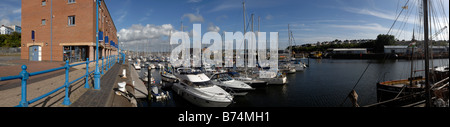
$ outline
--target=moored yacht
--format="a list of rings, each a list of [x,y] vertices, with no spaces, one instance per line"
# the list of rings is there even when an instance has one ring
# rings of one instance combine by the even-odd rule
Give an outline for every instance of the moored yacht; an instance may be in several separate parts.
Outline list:
[[[233,100],[233,96],[218,86],[213,84],[209,78],[203,73],[189,68],[179,68],[175,75],[179,80],[179,82],[173,84],[172,88],[177,94],[193,104],[202,107],[226,107],[231,104]]]
[[[136,70],[140,70],[141,68],[140,61],[141,63],[140,59],[137,59],[135,63],[133,63],[133,65]]]
[[[216,84],[221,87],[225,89],[225,90],[229,90],[235,92],[241,92],[250,90],[254,90],[254,88],[253,88],[247,84],[241,81],[234,80],[228,73],[221,72],[223,73],[216,73],[210,76],[211,81],[215,84]]]
[[[287,77],[281,73],[279,72],[275,73],[272,73],[274,74],[270,73],[266,74],[268,76],[266,77],[259,77],[258,80],[261,80],[267,82],[267,84],[274,85],[282,85],[287,84]]]
[[[294,66],[296,71],[298,72],[299,71],[303,71],[306,67],[307,66],[303,63],[299,61],[295,60],[293,61],[291,61],[293,66]]]

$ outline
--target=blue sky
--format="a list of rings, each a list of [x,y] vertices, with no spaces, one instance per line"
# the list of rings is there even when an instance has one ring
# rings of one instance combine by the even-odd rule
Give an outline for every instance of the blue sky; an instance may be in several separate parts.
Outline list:
[[[255,15],[254,29],[257,30],[257,17],[261,18],[260,28],[262,32],[279,32],[279,36],[280,48],[287,46],[287,25],[290,24],[295,40],[296,44],[314,43],[318,41],[330,41],[336,39],[344,40],[349,39],[375,39],[378,34],[386,34],[394,21],[401,8],[408,0],[246,0],[246,8],[247,22],[250,21],[250,13]],[[164,42],[168,43],[167,39],[168,31],[179,30],[183,21],[185,31],[192,31],[192,23],[198,23],[202,24],[202,34],[209,31],[230,32],[243,31],[243,15],[242,0],[106,0],[106,2],[122,40],[125,43],[141,45],[136,47],[141,47],[149,42],[153,45],[162,47]],[[417,19],[419,3],[422,0],[410,0],[408,4],[408,9],[404,11],[398,22],[394,25],[392,34],[401,40],[403,39],[410,40],[413,29],[415,24],[419,24]],[[20,0],[1,0],[0,11],[0,23],[5,24],[20,24]],[[449,0],[433,0],[436,6],[436,11],[440,12],[445,11],[446,17],[441,16],[437,16],[442,23],[436,27],[441,28],[448,24],[449,4]],[[448,28],[444,32],[446,35],[446,40],[448,40]]]

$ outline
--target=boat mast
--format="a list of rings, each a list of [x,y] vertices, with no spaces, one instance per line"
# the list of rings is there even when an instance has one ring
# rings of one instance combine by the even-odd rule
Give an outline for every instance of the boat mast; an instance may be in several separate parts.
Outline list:
[[[289,48],[288,46],[289,50],[288,61],[292,60],[291,59],[292,50],[291,41],[291,35],[292,33],[290,31],[290,24],[288,24],[288,38],[289,42],[288,40],[289,44]]]
[[[431,107],[431,96],[430,91],[429,66],[429,34],[428,14],[428,0],[423,0],[423,7],[424,25],[424,33],[425,57],[425,85],[426,107]]]
[[[260,32],[260,16],[258,16],[258,32]]]
[[[244,27],[244,36],[246,32],[246,23],[245,10],[245,0],[243,3],[243,13]]]
[[[413,59],[414,55],[415,41],[416,41],[415,38],[414,34],[415,32],[413,28],[413,36],[411,42],[411,50],[412,48],[411,59],[410,57],[411,61],[411,65],[410,80],[410,85],[412,88],[413,84]]]
[[[246,59],[246,54],[245,52],[247,48],[247,44],[245,42],[245,38],[244,39],[244,61],[245,71],[245,75],[246,79],[248,77],[247,74],[247,68],[248,70],[247,65],[245,61]],[[243,14],[244,28],[244,34],[243,32],[244,36],[245,36],[246,32],[246,23],[245,8],[245,1],[243,1]]]

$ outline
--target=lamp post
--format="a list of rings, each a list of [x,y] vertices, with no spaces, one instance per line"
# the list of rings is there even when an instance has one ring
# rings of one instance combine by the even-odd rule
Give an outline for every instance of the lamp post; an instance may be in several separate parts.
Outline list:
[[[95,1],[96,3],[96,20],[95,18],[96,22],[96,56],[95,54],[96,58],[96,65],[94,75],[94,89],[99,90],[100,88],[100,76],[101,78],[100,74],[99,67],[98,61],[99,63],[99,39],[98,35],[99,31],[99,23],[98,19],[99,15],[99,12],[98,12],[101,0],[97,0]]]

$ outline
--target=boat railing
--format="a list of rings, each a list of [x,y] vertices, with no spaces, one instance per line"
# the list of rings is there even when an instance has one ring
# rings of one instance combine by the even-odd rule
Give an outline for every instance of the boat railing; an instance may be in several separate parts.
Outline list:
[[[424,94],[426,92],[424,91],[420,91],[422,92],[418,92],[413,94],[400,97],[399,97],[392,99],[381,102],[379,102],[377,103],[364,106],[365,107],[375,107],[383,105],[389,103],[399,100],[400,100],[413,97]],[[449,77],[446,78],[438,82],[434,83],[434,85],[430,88],[434,91],[441,90],[441,89],[447,87],[448,89],[449,84],[448,79],[449,81]]]
[[[85,84],[84,88],[89,89],[89,75],[91,75],[96,70],[89,72],[89,63],[94,62],[96,61],[89,61],[89,57],[85,62],[78,63],[70,65],[68,60],[66,60],[65,65],[62,67],[55,68],[42,71],[34,72],[30,73],[27,71],[27,67],[28,66],[24,65],[21,66],[22,70],[19,75],[3,77],[0,77],[0,81],[4,81],[17,79],[21,79],[21,100],[18,105],[14,107],[28,107],[28,105],[38,101],[62,89],[63,88],[65,88],[65,96],[62,105],[66,105],[67,106],[71,104],[70,100],[69,95],[70,90],[69,89],[70,85],[82,79],[85,79]],[[51,91],[33,99],[27,101],[27,82],[30,77],[48,73],[60,70],[64,70],[63,69],[65,70],[65,81],[63,85]],[[71,67],[79,66],[85,64],[86,66],[86,73],[80,77],[74,80],[70,81],[69,78],[69,71]],[[118,63],[120,61],[119,56],[113,55],[103,58],[98,60],[98,61],[102,60],[102,65],[100,69],[102,70],[110,68],[116,63],[116,59]],[[107,64],[103,65],[104,61],[104,59],[106,63]],[[125,57],[125,54],[122,54],[122,57]],[[124,60],[123,58],[123,62],[125,62]]]
[[[395,98],[388,100],[376,103],[363,106],[364,107],[377,107],[390,103],[394,102],[398,100],[401,100],[409,98],[415,97],[419,95],[421,95],[425,93],[425,91],[420,91],[422,92],[418,92],[413,94],[407,95],[400,97]]]
[[[449,84],[449,77],[446,78],[433,84],[431,88],[431,89],[435,90],[439,90],[443,88]]]

